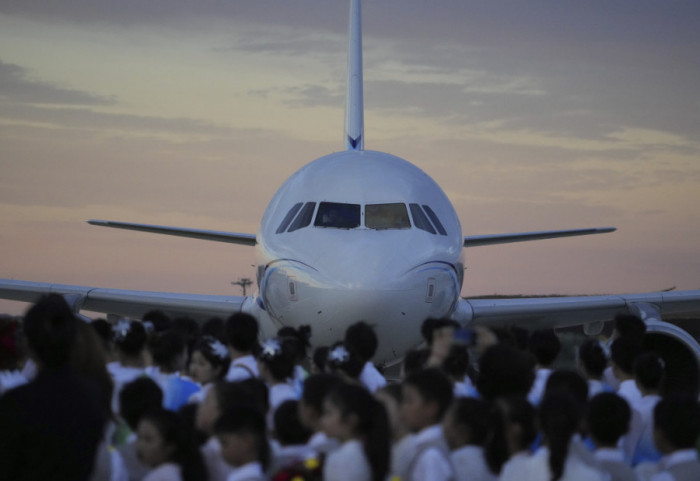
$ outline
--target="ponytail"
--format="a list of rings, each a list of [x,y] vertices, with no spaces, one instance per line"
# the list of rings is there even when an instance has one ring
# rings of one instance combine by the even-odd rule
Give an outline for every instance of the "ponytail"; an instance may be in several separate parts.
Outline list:
[[[566,459],[569,453],[570,442],[579,425],[581,416],[577,404],[571,396],[562,392],[556,392],[545,396],[539,408],[540,425],[547,444],[549,448],[549,465],[552,476],[552,481],[557,481],[563,476]]]

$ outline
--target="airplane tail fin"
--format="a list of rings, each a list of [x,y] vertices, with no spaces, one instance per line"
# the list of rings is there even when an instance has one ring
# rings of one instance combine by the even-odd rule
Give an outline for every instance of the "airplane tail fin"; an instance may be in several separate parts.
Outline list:
[[[361,8],[361,0],[351,0],[350,6],[348,60],[346,102],[345,135],[345,150],[364,150],[364,117],[363,94],[362,47]]]

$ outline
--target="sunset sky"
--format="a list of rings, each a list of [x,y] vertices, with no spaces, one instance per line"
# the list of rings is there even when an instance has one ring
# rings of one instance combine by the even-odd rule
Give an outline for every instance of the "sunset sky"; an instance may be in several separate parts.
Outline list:
[[[94,227],[84,222],[92,218],[255,233],[269,198],[290,174],[315,158],[342,149],[348,3],[344,0],[64,0],[60,2],[0,0],[0,277],[116,288],[239,295],[241,290],[230,282],[254,275],[254,248]],[[364,2],[365,148],[390,152],[418,165],[444,188],[459,214],[465,235],[602,226],[618,227],[614,234],[469,249],[463,294],[593,294],[700,288],[700,1],[591,0],[586,2],[432,0],[376,0]],[[0,300],[0,312],[21,313],[25,305]]]

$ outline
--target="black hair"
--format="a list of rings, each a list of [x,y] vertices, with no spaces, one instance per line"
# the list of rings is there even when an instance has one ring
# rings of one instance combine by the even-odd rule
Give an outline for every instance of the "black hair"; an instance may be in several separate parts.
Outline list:
[[[410,375],[404,380],[403,384],[412,386],[418,391],[422,399],[427,402],[435,402],[438,407],[437,418],[433,422],[439,422],[443,417],[453,399],[453,387],[447,375],[437,368],[428,368]]]
[[[113,337],[112,326],[107,320],[102,318],[98,318],[93,320],[90,325],[95,331],[100,339],[101,342],[104,349],[105,353],[109,353],[112,349]]]
[[[462,379],[468,374],[470,358],[468,350],[465,345],[457,344],[453,344],[450,348],[448,354],[443,361],[441,366],[443,371],[454,379]]]
[[[373,327],[363,321],[359,321],[349,326],[345,332],[344,343],[350,350],[354,350],[363,362],[368,362],[375,354],[378,347],[378,339]]]
[[[654,408],[654,427],[661,431],[674,450],[695,448],[700,432],[700,407],[695,397],[684,393],[672,393],[660,400]]]
[[[224,326],[227,340],[229,345],[238,352],[251,352],[255,350],[257,346],[259,329],[257,320],[252,316],[248,314],[239,312],[232,315],[227,319]]]
[[[149,348],[155,365],[166,370],[174,370],[176,359],[185,352],[186,346],[185,340],[181,334],[173,330],[168,330],[154,335],[149,342]]]
[[[267,429],[265,417],[260,410],[251,406],[239,405],[232,409],[228,410],[221,415],[214,424],[214,431],[216,435],[227,434],[247,434],[252,435],[255,441],[256,457],[264,469],[268,468],[270,461],[270,449],[267,437]]]
[[[149,322],[152,324],[154,332],[159,333],[164,332],[170,329],[172,322],[169,316],[162,311],[155,309],[157,310],[152,310],[145,313],[142,318],[143,323]]]
[[[543,396],[547,396],[551,392],[565,392],[572,396],[580,407],[585,407],[587,403],[589,387],[587,382],[583,376],[577,371],[564,369],[554,371],[548,376]]]
[[[528,348],[529,352],[534,356],[538,364],[542,366],[548,367],[552,365],[558,356],[561,350],[561,342],[553,330],[549,329],[550,330],[536,330],[532,332],[529,339]]]
[[[323,408],[323,401],[328,394],[336,385],[343,381],[336,375],[327,373],[320,373],[318,374],[313,374],[306,378],[303,384],[302,400],[306,405],[310,406],[320,414]]]
[[[319,371],[320,372],[326,372],[326,366],[329,348],[328,346],[320,346],[315,349],[312,356],[312,361]]]
[[[519,450],[524,450],[529,448],[535,440],[537,436],[535,409],[524,396],[511,396],[498,397],[491,404],[488,419],[490,431],[484,443],[484,458],[489,469],[494,475],[498,475],[505,463],[513,453],[510,453],[506,431],[509,424],[515,424],[520,427],[519,432],[518,446]]]
[[[634,375],[634,363],[641,350],[639,342],[635,339],[627,337],[621,337],[614,340],[611,346],[611,361],[616,364],[618,368],[628,375]]]
[[[299,402],[295,400],[287,400],[278,406],[274,413],[274,427],[277,439],[282,446],[291,445],[299,445],[307,443],[312,433],[302,424],[298,414],[298,406]]]
[[[612,447],[616,446],[619,439],[628,432],[631,418],[631,410],[627,401],[617,394],[610,392],[604,392],[596,395],[590,400],[588,405],[587,420],[588,430],[596,442],[600,442],[603,446]]]
[[[293,375],[296,353],[293,345],[295,341],[288,338],[274,338],[266,341],[262,347],[257,360],[266,367],[273,379],[277,382],[283,382]]]
[[[404,376],[408,376],[416,372],[418,372],[424,369],[431,353],[430,349],[425,348],[421,349],[412,349],[406,352],[403,362],[403,370]]]
[[[637,315],[619,313],[614,317],[615,329],[617,330],[620,337],[627,337],[639,343],[641,343],[647,328],[645,323]]]
[[[535,364],[532,356],[511,346],[499,343],[488,348],[481,357],[479,361],[479,375],[476,382],[476,386],[480,394],[488,400],[501,396],[519,395],[526,396],[532,387],[535,377]]]
[[[299,364],[306,360],[307,356],[307,350],[310,346],[311,328],[309,325],[303,325],[296,329],[290,326],[286,326],[279,329],[277,333],[277,338],[284,338],[289,340],[290,344],[294,351],[294,356],[295,362]]]
[[[214,392],[219,410],[222,413],[239,405],[244,405],[254,407],[260,410],[267,411],[267,403],[269,403],[266,385],[260,380],[256,378],[257,386],[261,383],[264,388],[264,397],[259,389],[249,382],[240,381],[236,382],[219,381],[213,386]]]
[[[453,421],[456,425],[468,428],[470,440],[470,443],[480,446],[483,446],[490,432],[489,417],[490,409],[488,404],[481,399],[465,397],[461,397],[454,400],[450,409]]]
[[[578,404],[573,397],[562,391],[557,391],[546,394],[540,404],[538,412],[540,429],[549,448],[549,465],[553,481],[559,480],[563,474],[565,462],[569,453],[569,445],[572,438],[579,428],[581,417],[581,412]]]
[[[258,407],[264,413],[268,412],[270,408],[269,395],[269,389],[266,383],[261,378],[247,378],[237,382],[245,391],[254,404],[253,405]]]
[[[646,390],[660,390],[665,374],[665,364],[661,358],[653,351],[647,351],[640,354],[636,359],[634,363],[635,380]]]
[[[453,320],[447,319],[435,319],[429,318],[424,321],[421,326],[420,330],[423,338],[430,347],[433,341],[433,337],[435,330],[441,329],[445,327],[452,327],[456,329],[460,327],[459,323]]]
[[[182,473],[183,481],[198,481],[207,479],[207,471],[199,449],[194,440],[189,434],[179,414],[162,408],[158,408],[142,415],[141,422],[148,422],[152,423],[162,437],[165,444],[174,446],[175,448],[169,460],[179,465]]]
[[[590,339],[582,343],[578,350],[578,356],[583,366],[588,374],[596,379],[600,379],[607,365],[608,360],[604,350],[599,341],[595,339]]]
[[[228,350],[225,344],[218,339],[211,336],[205,335],[200,338],[194,345],[192,352],[198,351],[214,368],[220,367],[221,368],[217,377],[219,379],[224,379],[228,371],[231,360],[229,356]]]
[[[388,417],[385,407],[364,387],[356,384],[340,383],[334,387],[328,396],[328,401],[338,408],[342,418],[346,419],[349,415],[355,415],[357,420],[355,427],[355,433],[362,441],[364,452],[371,468],[373,481],[383,481],[388,473],[391,454],[391,434]]]
[[[21,367],[20,362],[24,357],[22,337],[22,331],[19,322],[10,316],[0,315],[0,370],[15,370]]]
[[[214,337],[223,341],[226,337],[224,326],[224,320],[218,317],[214,317],[206,320],[202,325],[200,331],[200,335],[203,336],[208,335]]]
[[[357,379],[361,373],[364,367],[364,363],[358,354],[347,346],[342,342],[336,342],[329,350],[326,365],[330,372],[338,372],[343,373],[353,379]]]
[[[132,431],[136,431],[139,421],[144,413],[154,410],[162,406],[163,400],[163,394],[162,390],[155,381],[148,377],[140,377],[124,385],[119,394],[119,403],[121,416]]]
[[[63,366],[70,361],[71,351],[77,337],[77,320],[64,298],[58,294],[49,294],[42,297],[24,313],[23,329],[29,346],[38,359],[45,367],[52,368]]]
[[[137,321],[131,320],[126,318],[120,320],[112,327],[114,344],[118,350],[129,356],[136,356],[140,354],[146,345],[147,339],[147,333],[142,323]]]

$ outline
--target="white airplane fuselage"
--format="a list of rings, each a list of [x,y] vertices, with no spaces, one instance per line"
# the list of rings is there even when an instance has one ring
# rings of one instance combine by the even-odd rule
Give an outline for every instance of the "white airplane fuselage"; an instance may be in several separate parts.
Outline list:
[[[257,239],[257,256],[259,293],[258,304],[277,326],[311,325],[314,345],[328,345],[343,338],[346,327],[360,320],[373,324],[382,343],[374,361],[385,362],[397,359],[420,341],[420,325],[425,319],[448,316],[455,308],[461,289],[463,274],[463,239],[460,223],[452,204],[437,183],[413,164],[389,154],[371,151],[346,151],[328,155],[308,164],[289,178],[274,195],[265,212]]]

